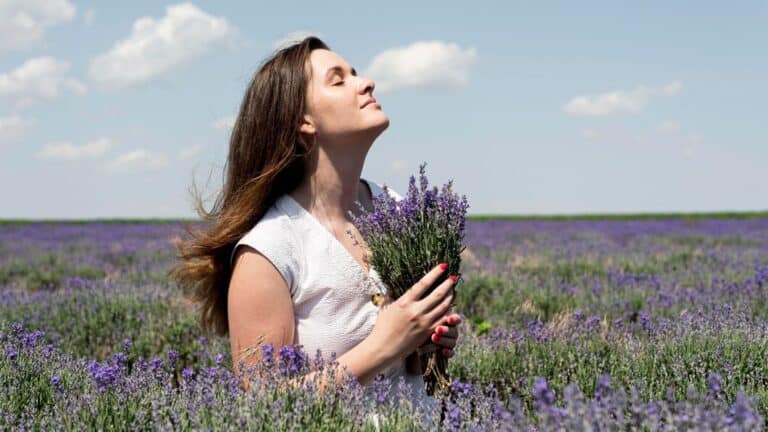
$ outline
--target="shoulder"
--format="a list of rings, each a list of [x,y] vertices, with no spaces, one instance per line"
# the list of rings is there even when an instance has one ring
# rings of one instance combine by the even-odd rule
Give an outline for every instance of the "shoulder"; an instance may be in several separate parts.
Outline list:
[[[384,194],[384,186],[387,186],[388,195],[398,201],[402,200],[404,198],[400,194],[389,186],[385,184],[386,183],[381,184],[375,181],[368,179],[363,179],[370,187],[373,198],[374,197]]]
[[[283,211],[282,207],[275,203],[250,230],[243,235],[236,244],[235,248],[241,244],[247,244],[255,242],[261,242],[273,240],[277,242],[290,244],[294,243],[293,223],[289,214]]]
[[[273,205],[257,223],[239,239],[233,247],[230,256],[230,268],[232,268],[239,246],[244,245],[251,247],[267,258],[282,275],[293,293],[300,271],[301,244],[297,239],[294,222],[290,213],[285,211],[279,202]]]

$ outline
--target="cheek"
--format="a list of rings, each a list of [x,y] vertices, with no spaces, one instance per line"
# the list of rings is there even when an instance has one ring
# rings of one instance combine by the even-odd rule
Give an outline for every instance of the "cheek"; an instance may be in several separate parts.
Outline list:
[[[331,132],[344,129],[346,124],[350,122],[352,111],[354,104],[343,98],[339,95],[332,95],[326,94],[319,97],[315,100],[314,109],[315,114],[314,116],[319,124],[321,130]]]

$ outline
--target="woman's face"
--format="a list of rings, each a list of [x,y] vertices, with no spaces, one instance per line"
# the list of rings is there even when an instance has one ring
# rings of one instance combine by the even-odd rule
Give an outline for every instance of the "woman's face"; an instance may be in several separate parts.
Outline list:
[[[329,50],[317,49],[311,52],[310,59],[312,74],[307,91],[307,110],[305,117],[310,118],[315,130],[302,125],[302,132],[316,133],[323,139],[334,142],[367,139],[373,140],[389,126],[389,119],[378,103],[370,103],[363,107],[368,100],[373,97],[374,81],[357,76],[356,71],[341,56]]]

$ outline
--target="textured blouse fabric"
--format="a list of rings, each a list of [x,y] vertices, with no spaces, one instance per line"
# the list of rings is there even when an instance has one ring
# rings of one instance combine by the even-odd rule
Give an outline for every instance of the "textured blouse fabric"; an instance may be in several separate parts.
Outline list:
[[[238,246],[245,244],[257,250],[268,259],[281,274],[289,288],[294,307],[296,343],[313,358],[320,351],[324,359],[329,360],[334,352],[339,357],[364,340],[372,332],[378,313],[378,307],[371,302],[372,295],[380,291],[386,293],[387,287],[372,266],[368,274],[331,232],[287,193],[279,197],[258,223],[237,242],[231,256],[230,266]],[[384,376],[391,379],[390,396],[397,394],[396,384],[400,376],[413,387],[413,402],[430,404],[437,401],[425,393],[422,376],[407,374],[402,361],[391,366],[383,372]],[[368,184],[374,197],[383,194],[384,190],[378,183],[361,179]],[[403,199],[398,193],[388,187],[389,195],[397,200]],[[372,385],[367,385],[366,392],[372,392]]]

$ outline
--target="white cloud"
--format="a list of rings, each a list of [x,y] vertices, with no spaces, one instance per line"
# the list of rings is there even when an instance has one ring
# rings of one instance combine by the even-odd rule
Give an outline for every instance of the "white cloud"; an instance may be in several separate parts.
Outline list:
[[[139,171],[160,169],[168,166],[168,161],[166,157],[160,154],[148,151],[142,148],[140,148],[121,155],[110,161],[104,165],[104,169],[111,172]]]
[[[33,47],[44,40],[46,28],[56,24],[72,20],[75,15],[76,7],[67,0],[1,0],[0,5],[0,51],[9,50],[16,50]]]
[[[371,62],[364,75],[373,79],[377,85],[375,91],[382,93],[406,87],[457,87],[466,85],[469,80],[469,67],[477,58],[476,48],[463,49],[456,44],[437,41],[420,41],[404,47],[388,49],[377,55]]]
[[[181,149],[177,154],[177,160],[185,160],[193,158],[201,152],[204,145],[198,144],[193,146],[192,146]]]
[[[36,57],[28,60],[13,71],[0,75],[0,97],[9,97],[15,99],[17,108],[25,108],[41,100],[50,100],[56,98],[66,91],[82,95],[86,90],[86,86],[78,80],[66,76],[70,66],[68,62],[57,60],[52,57]]]
[[[47,159],[72,160],[93,159],[103,156],[112,146],[112,142],[107,138],[99,138],[80,146],[74,145],[68,142],[46,144],[43,149],[36,153],[36,157]]]
[[[0,146],[4,143],[11,142],[23,136],[26,131],[34,122],[32,119],[25,119],[17,115],[6,117],[0,117]]]
[[[679,81],[675,81],[659,88],[640,86],[633,90],[629,91],[618,90],[596,95],[579,96],[572,99],[562,108],[568,115],[587,115],[594,116],[605,115],[620,112],[638,112],[644,109],[650,99],[657,96],[673,96],[680,92],[683,84]]]
[[[232,129],[234,125],[236,118],[233,114],[232,116],[225,116],[217,119],[211,123],[211,127],[218,129]]]
[[[276,51],[280,49],[301,41],[305,38],[309,36],[315,36],[322,39],[322,37],[319,32],[301,31],[297,31],[288,34],[283,37],[277,41],[272,45],[273,50]]]
[[[134,22],[131,33],[128,37],[115,43],[109,52],[99,55],[91,61],[89,74],[92,79],[107,87],[122,88],[143,83],[180,65],[204,54],[216,45],[225,41],[235,33],[235,29],[225,18],[211,16],[189,2],[166,7],[166,15],[161,18],[143,17]]]

